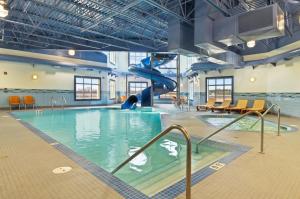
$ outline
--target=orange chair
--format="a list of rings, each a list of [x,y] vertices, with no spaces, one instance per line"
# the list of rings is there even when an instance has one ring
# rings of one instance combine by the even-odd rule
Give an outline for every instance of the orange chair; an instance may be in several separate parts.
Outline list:
[[[196,106],[197,111],[200,111],[201,109],[205,109],[206,111],[211,108],[214,107],[216,100],[215,98],[210,98],[206,101],[208,102],[204,105],[200,105]]]
[[[12,106],[18,106],[19,107],[19,111],[20,109],[21,101],[19,96],[9,96],[8,101],[10,108],[10,112],[12,110]]]
[[[126,96],[120,96],[120,99],[121,103],[125,102],[127,98]]]
[[[35,100],[33,96],[24,96],[23,98],[23,102],[25,107],[25,110],[29,104],[30,107],[31,105],[34,110],[35,106]]]
[[[226,109],[228,112],[229,113],[232,111],[239,111],[241,114],[243,110],[247,108],[248,100],[239,99],[236,105],[237,106],[231,107],[230,107]]]
[[[224,111],[228,108],[230,107],[231,101],[230,99],[225,99],[221,105],[219,106],[214,106],[210,108],[213,113],[215,110],[221,111]]]
[[[241,111],[243,112],[256,111],[261,113],[265,111],[265,102],[266,104],[265,100],[254,100],[253,107],[251,108],[247,108]]]

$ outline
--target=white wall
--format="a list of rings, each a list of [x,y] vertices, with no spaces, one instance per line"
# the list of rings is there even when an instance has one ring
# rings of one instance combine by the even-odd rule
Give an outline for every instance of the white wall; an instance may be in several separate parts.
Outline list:
[[[73,69],[66,69],[62,68],[56,69],[51,66],[35,64],[35,65],[30,64],[26,63],[12,62],[4,61],[0,61],[0,88],[6,88],[29,89],[46,89],[69,90],[74,90],[74,75],[82,75],[100,77],[106,77],[108,73],[102,73],[89,71],[79,70],[74,71]],[[33,74],[38,74],[38,79],[33,81],[32,76]],[[4,75],[4,72],[7,72],[7,75]]]
[[[300,92],[300,86],[299,82],[300,78],[300,58],[298,58],[293,60],[282,62],[275,67],[270,64],[259,66],[254,69],[252,67],[248,67],[241,69],[231,69],[225,70],[220,73],[215,71],[210,72],[207,74],[200,73],[201,86],[201,92],[205,91],[205,77],[222,76],[234,76],[234,91],[237,93],[250,92],[277,93],[281,93],[288,92],[295,93]],[[249,78],[253,77],[257,80],[255,82],[251,82]]]

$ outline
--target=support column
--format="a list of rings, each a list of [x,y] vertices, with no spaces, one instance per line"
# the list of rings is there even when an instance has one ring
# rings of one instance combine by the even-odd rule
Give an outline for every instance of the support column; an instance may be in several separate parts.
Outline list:
[[[154,82],[151,77],[151,84],[150,99],[150,106],[153,107],[154,103]],[[153,65],[154,61],[153,53],[151,53],[150,64],[151,62],[151,71],[153,69]]]
[[[180,54],[177,55],[177,59],[176,74],[177,84],[176,97],[178,101],[180,98],[180,83],[181,85],[180,80]]]
[[[125,92],[126,98],[130,97],[128,95],[128,74],[126,74],[125,77],[125,85],[126,83]]]

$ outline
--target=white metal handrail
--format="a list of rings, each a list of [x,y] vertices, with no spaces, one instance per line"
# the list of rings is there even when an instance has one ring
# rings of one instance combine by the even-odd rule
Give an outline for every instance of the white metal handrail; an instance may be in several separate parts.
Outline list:
[[[280,136],[280,131],[281,121],[280,123],[281,119],[281,110],[279,105],[277,104],[272,104],[262,115],[264,118],[266,114],[267,115],[268,112],[269,114],[270,110],[271,110],[275,107],[277,107],[278,108],[277,113],[277,123],[278,127],[277,131],[277,135]],[[261,119],[259,119],[249,128],[251,128],[257,124],[257,122]]]
[[[62,102],[63,100],[62,104],[62,108],[64,108],[64,107],[67,103],[67,101],[65,97],[66,96],[62,96]]]
[[[113,174],[115,173],[132,160],[145,150],[150,146],[160,139],[163,136],[169,133],[173,130],[176,129],[180,131],[184,136],[186,140],[187,145],[186,154],[187,152],[186,161],[186,199],[190,199],[191,197],[191,153],[192,149],[190,137],[186,129],[179,125],[172,125],[160,133],[146,144],[127,159],[124,161],[111,172]]]
[[[201,139],[196,145],[196,153],[199,153],[199,145],[201,144],[213,136],[217,134],[228,127],[237,122],[245,117],[250,114],[255,114],[259,116],[262,122],[261,123],[261,139],[260,152],[263,153],[264,149],[264,119],[263,115],[259,112],[255,111],[249,111],[251,112],[247,112],[234,120],[231,122],[227,124],[213,133],[209,135],[208,136]]]

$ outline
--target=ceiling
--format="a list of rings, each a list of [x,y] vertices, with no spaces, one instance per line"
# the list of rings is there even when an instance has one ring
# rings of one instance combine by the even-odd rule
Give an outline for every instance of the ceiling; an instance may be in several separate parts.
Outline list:
[[[0,27],[2,39],[0,42],[0,47],[4,48],[19,49],[23,50],[30,49],[67,49],[104,51],[105,50],[132,51],[168,51],[168,20],[175,18],[193,27],[194,19],[194,0],[7,0],[9,11],[9,15],[4,18],[0,18]],[[231,16],[261,7],[274,3],[278,3],[282,9],[286,11],[289,24],[287,28],[287,37],[300,30],[298,19],[295,18],[295,13],[300,13],[299,4],[293,0],[199,0],[208,4],[210,9],[208,12],[209,17],[213,18],[217,16]],[[240,50],[241,54],[248,49],[243,49],[243,46],[233,46],[234,51]],[[261,45],[268,46],[273,39],[260,41]]]

